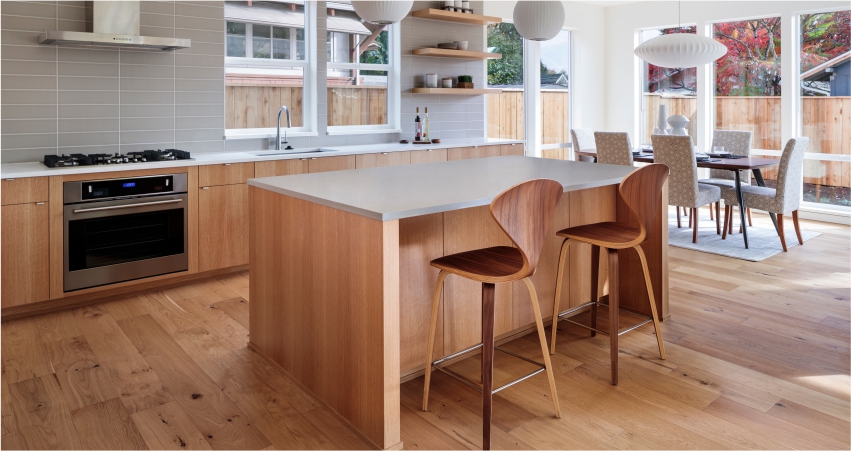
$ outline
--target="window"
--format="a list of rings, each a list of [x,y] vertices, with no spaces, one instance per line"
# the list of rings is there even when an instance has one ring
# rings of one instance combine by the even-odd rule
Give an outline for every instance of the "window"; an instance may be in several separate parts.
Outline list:
[[[800,16],[800,45],[801,49],[800,72],[800,134],[811,138],[804,165],[803,201],[848,210],[851,205],[851,138],[851,116],[847,113],[851,108],[851,20],[851,9],[831,12],[814,14],[804,14]]]
[[[488,24],[487,31],[487,41],[488,51],[503,54],[501,59],[487,60],[487,79],[488,87],[502,89],[501,94],[491,94],[487,95],[488,107],[488,138],[523,140],[525,135],[524,106],[524,42],[512,23]]]
[[[308,55],[307,24],[315,23],[314,12],[315,2],[304,2],[308,6],[270,2],[244,2],[226,1],[225,6],[226,30],[226,62],[225,67],[226,127],[229,136],[241,136],[268,135],[274,132],[277,122],[277,114],[280,106],[287,106],[290,111],[292,133],[314,131],[310,98],[315,98],[315,83],[311,83],[312,66],[316,63]],[[282,115],[282,127],[287,126]]]
[[[350,133],[354,127],[368,131],[395,130],[399,128],[398,118],[399,90],[398,51],[398,25],[374,25],[361,22],[349,2],[329,2],[326,51],[327,69],[327,123],[329,133]]]
[[[656,128],[670,128],[667,123],[659,124],[660,108],[664,106],[666,118],[675,115],[683,115],[689,119],[687,130],[692,139],[696,138],[697,85],[696,68],[663,68],[642,61],[642,89],[641,108],[639,116],[640,124],[640,143],[649,144],[651,140],[651,136]],[[665,34],[687,33],[696,34],[696,26],[685,26],[687,27],[647,30],[640,31],[640,42],[643,43]]]
[[[540,42],[540,102],[542,114],[542,149],[567,147],[570,141],[569,100],[570,31],[562,30],[552,40]],[[568,159],[566,155],[562,155],[562,159]]]

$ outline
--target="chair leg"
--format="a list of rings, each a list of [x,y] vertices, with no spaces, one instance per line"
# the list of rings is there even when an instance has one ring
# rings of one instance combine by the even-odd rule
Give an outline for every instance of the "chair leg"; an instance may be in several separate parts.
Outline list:
[[[746,211],[748,226],[752,227],[753,225],[751,212],[751,208],[747,208]]]
[[[710,220],[714,220],[715,219],[714,217],[713,210],[713,206],[710,202],[709,209]]]
[[[693,221],[694,217],[693,213],[693,209],[688,209],[684,208],[684,209],[687,213],[687,215],[689,219],[689,223],[688,225],[690,229],[693,225]]]
[[[777,214],[777,224],[778,228],[777,229],[781,244],[784,252],[788,252],[785,239],[785,235],[783,221],[783,214]]]
[[[591,256],[591,301],[595,303],[591,307],[591,327],[596,329],[597,304],[599,297],[598,293],[599,279],[599,273],[600,247],[596,245],[592,245]],[[591,337],[595,337],[597,332],[593,330],[591,332]]]
[[[569,247],[572,242],[568,239],[564,239],[561,248],[557,272],[557,276],[554,299],[552,323],[552,333],[550,353],[555,355],[555,350],[557,330],[557,326],[559,311],[559,306],[564,275],[564,269]]]
[[[449,274],[445,271],[441,270],[438,276],[433,297],[429,334],[427,353],[425,372],[425,378],[423,400],[422,410],[427,412],[428,404],[428,399],[432,366],[434,345],[439,306],[443,283],[445,278]]]
[[[494,329],[494,307],[495,285],[491,283],[482,283],[482,353],[481,369],[482,379],[482,400],[483,436],[482,441],[484,450],[490,450],[493,386]]]
[[[653,292],[648,266],[645,255],[642,248],[639,245],[634,247],[638,254],[641,262],[650,304],[651,312],[652,317],[661,359],[665,360],[666,356],[656,307],[655,298]]]
[[[792,213],[793,224],[795,229],[798,241],[800,245],[803,245],[803,241],[799,223],[798,216],[798,210],[794,210]]]
[[[676,207],[677,221],[677,228],[681,228],[681,222],[680,207],[678,206]]]
[[[721,216],[720,215],[720,201],[715,203],[715,212],[716,230],[716,234],[721,234],[720,225]],[[712,207],[710,204],[710,212],[712,211]]]
[[[731,208],[730,206],[725,204],[724,219],[724,225],[722,235],[722,240],[726,240],[727,233],[729,228],[729,222],[731,215]]]
[[[611,372],[612,378],[612,385],[618,385],[618,357],[619,349],[618,345],[619,319],[619,283],[618,260],[618,252],[614,249],[607,249],[608,255],[609,279],[609,323]]]
[[[550,356],[547,351],[547,346],[538,297],[531,279],[527,277],[523,279],[527,287],[529,292],[535,318],[538,334],[551,391],[552,400],[556,418],[560,418],[560,410],[558,398]]]
[[[698,224],[699,210],[698,208],[694,208],[693,207],[691,216],[693,224],[693,243],[697,243]]]

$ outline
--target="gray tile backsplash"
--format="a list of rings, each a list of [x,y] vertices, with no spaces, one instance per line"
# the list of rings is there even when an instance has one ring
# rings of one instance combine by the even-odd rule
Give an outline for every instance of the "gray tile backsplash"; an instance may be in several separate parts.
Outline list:
[[[268,147],[268,139],[224,140],[224,10],[222,1],[185,2],[141,1],[140,32],[144,35],[192,39],[192,48],[172,52],[58,47],[37,45],[37,34],[49,29],[85,31],[85,2],[5,2],[0,3],[0,36],[2,60],[2,163],[38,161],[47,153],[99,153],[173,147],[194,151],[254,150]],[[325,50],[326,31],[323,24],[317,32],[318,64],[318,137],[290,138],[294,146],[358,145],[412,139],[415,108],[428,106],[432,136],[453,144],[485,138],[485,98],[481,96],[413,95],[410,89],[424,85],[424,73],[437,73],[441,76],[472,75],[476,87],[485,87],[485,62],[412,56],[410,50],[458,40],[468,40],[470,50],[484,50],[485,27],[407,18],[401,24],[401,115],[403,134],[327,135]],[[435,7],[437,3],[417,1],[413,9]],[[319,19],[326,15],[325,1],[316,3]],[[483,1],[471,2],[478,13],[483,7]]]
[[[223,150],[224,124],[223,93],[224,89],[223,2],[189,2],[185,3],[141,1],[141,31],[158,30],[152,35],[188,37],[194,41],[191,48],[173,52],[59,47],[38,45],[36,39],[39,32],[54,29],[86,31],[84,2],[2,2],[0,6],[2,34],[2,163],[40,160],[45,153],[110,152],[185,146],[189,150]]]

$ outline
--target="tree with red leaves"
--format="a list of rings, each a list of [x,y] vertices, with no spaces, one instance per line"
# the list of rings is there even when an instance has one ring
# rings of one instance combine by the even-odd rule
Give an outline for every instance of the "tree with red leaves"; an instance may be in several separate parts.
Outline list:
[[[851,10],[844,10],[835,12],[815,14],[805,14],[801,16],[800,24],[802,32],[801,41],[801,73],[851,50]]]
[[[752,20],[714,24],[714,38],[727,47],[728,53],[715,62],[716,95],[723,96],[781,96],[780,82],[781,34],[781,21],[779,16]]]

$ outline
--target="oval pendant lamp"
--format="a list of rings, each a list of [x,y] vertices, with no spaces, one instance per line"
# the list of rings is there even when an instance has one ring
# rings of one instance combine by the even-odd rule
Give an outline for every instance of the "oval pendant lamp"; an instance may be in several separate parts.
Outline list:
[[[634,54],[641,59],[655,66],[667,68],[686,68],[695,67],[713,62],[727,53],[727,47],[712,38],[689,33],[679,33],[659,36],[641,44],[635,49]]]
[[[565,15],[564,8],[561,1],[527,1],[519,0],[515,6],[513,13],[514,26],[520,35],[525,39],[535,41],[544,41],[552,39],[557,35],[564,25]]]
[[[398,1],[394,0],[374,1],[352,0],[351,3],[356,13],[365,21],[372,24],[382,25],[386,25],[400,22],[410,11],[413,4],[413,0],[406,0]]]

